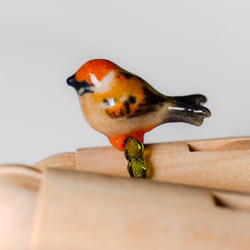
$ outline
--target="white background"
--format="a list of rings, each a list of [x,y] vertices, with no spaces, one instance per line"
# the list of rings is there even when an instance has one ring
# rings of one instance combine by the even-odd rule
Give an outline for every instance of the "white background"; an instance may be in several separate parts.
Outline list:
[[[80,147],[108,146],[109,143],[105,136],[93,130],[83,118],[75,91],[66,84],[65,79],[74,73],[85,62],[94,58],[105,58],[113,61],[129,71],[137,74],[149,82],[154,88],[167,95],[181,95],[201,93],[208,97],[207,107],[212,111],[212,117],[206,120],[201,127],[178,123],[165,124],[145,135],[145,143],[242,136],[250,136],[250,126],[250,14],[250,2],[238,0],[209,0],[205,1],[195,0],[156,0],[152,1],[134,0],[121,1],[117,0],[101,0],[61,1],[45,0],[41,1],[29,0],[0,0],[0,164],[11,163],[33,164],[53,154],[64,152],[73,152]]]

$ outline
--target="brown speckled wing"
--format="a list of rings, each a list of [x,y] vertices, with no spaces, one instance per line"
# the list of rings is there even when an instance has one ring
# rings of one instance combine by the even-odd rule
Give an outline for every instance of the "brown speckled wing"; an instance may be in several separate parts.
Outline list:
[[[114,99],[110,100],[104,99],[104,103],[108,106],[111,106],[105,109],[105,111],[112,119],[119,118],[131,118],[142,115],[147,114],[151,112],[157,111],[166,101],[166,98],[160,94],[154,93],[148,88],[144,87],[141,91],[140,93],[135,93],[131,92],[127,97],[125,100],[120,100]]]

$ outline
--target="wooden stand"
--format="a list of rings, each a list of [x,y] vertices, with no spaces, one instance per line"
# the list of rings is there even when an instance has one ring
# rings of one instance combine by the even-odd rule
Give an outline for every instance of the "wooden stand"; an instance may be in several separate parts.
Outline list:
[[[149,170],[149,179],[156,181],[195,186],[217,189],[244,192],[250,192],[250,137],[236,138],[209,140],[185,142],[179,142],[145,145],[145,157]],[[114,176],[129,177],[127,169],[127,162],[124,156],[124,153],[111,147],[105,147],[101,148],[94,148],[80,149],[74,154],[60,154],[47,158],[34,166],[41,170],[48,167],[68,169]]]
[[[146,146],[145,155],[150,171],[149,180],[144,180],[127,178],[126,162],[123,153],[109,147],[105,148],[79,149],[76,153],[62,154],[50,157],[31,167],[12,165],[0,166],[0,249],[138,249],[250,249],[250,138],[232,138],[228,139],[187,142],[166,143]]]

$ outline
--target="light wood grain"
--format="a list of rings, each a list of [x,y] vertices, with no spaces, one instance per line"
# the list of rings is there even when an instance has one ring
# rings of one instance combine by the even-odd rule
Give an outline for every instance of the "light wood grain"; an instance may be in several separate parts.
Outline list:
[[[58,154],[52,156],[54,157],[49,157],[39,162],[34,167],[42,171],[43,170],[46,168],[51,167],[49,168],[54,168],[69,169],[74,170],[76,166],[75,161],[75,153],[62,153]]]
[[[36,223],[31,245],[33,249],[200,249],[249,249],[250,241],[250,214],[239,210],[223,208],[215,205],[212,193],[209,191],[172,185],[164,183],[153,182],[149,180],[141,180],[89,174],[81,172],[52,169],[46,169],[43,182],[39,195],[38,212],[36,216]]]
[[[20,165],[2,165],[0,168],[0,249],[24,249],[22,250],[28,249],[34,220],[34,216],[36,205],[36,201],[38,189],[41,178],[41,173],[35,169]]]
[[[250,137],[244,138],[235,138],[208,140],[185,142],[177,142],[148,145],[145,146],[145,157],[149,170],[149,178],[155,181],[166,182],[217,189],[245,192],[250,192]],[[129,177],[127,170],[127,162],[123,153],[111,147],[105,147],[101,148],[89,148],[77,150],[75,157],[75,169],[81,171],[125,177]]]
[[[244,137],[242,138],[230,138],[184,142],[175,142],[155,144],[145,146],[145,157],[148,168],[148,177],[154,181],[167,182],[216,189],[244,192],[250,192],[250,137]],[[124,156],[124,153],[111,147],[103,147],[101,148],[90,148],[78,149],[76,153],[55,155],[48,158],[35,165],[35,167],[42,170],[46,167],[52,167],[68,169],[76,169],[74,170],[124,177],[129,177],[127,169],[127,162]]]

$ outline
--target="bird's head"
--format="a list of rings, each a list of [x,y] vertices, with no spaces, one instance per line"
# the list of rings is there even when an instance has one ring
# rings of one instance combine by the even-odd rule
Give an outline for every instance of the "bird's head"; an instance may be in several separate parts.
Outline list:
[[[119,66],[110,61],[102,59],[95,59],[87,62],[73,75],[67,79],[67,84],[75,88],[75,89],[79,95],[82,95],[86,93],[92,93],[97,91],[97,90],[102,88],[105,83],[113,78],[112,74]]]

